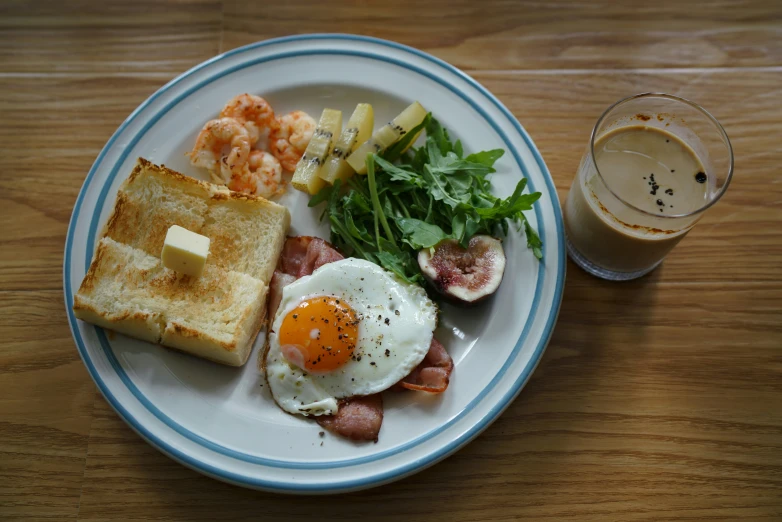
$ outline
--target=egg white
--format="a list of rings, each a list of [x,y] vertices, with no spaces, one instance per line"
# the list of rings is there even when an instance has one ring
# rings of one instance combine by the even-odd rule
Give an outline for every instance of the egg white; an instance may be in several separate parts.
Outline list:
[[[290,413],[317,416],[337,413],[337,399],[377,393],[387,389],[409,374],[424,358],[428,351],[436,324],[437,308],[420,286],[405,283],[375,264],[361,259],[349,258],[327,264],[284,288],[280,305],[273,320],[266,360],[267,379],[273,398],[282,409]],[[326,374],[311,374],[289,363],[281,353],[278,335],[284,317],[304,300],[321,296],[332,296],[345,301],[359,317],[358,338],[352,359],[338,369]]]

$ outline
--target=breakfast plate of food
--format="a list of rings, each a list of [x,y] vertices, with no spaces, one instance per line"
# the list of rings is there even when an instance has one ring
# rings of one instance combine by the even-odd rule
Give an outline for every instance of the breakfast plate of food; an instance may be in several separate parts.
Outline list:
[[[88,173],[71,216],[64,258],[65,303],[76,346],[93,380],[112,407],[144,439],[171,458],[206,475],[241,486],[290,493],[330,493],[357,490],[394,481],[428,467],[463,447],[494,421],[522,390],[541,358],[557,318],[565,279],[564,233],[558,196],[542,157],[519,122],[488,90],[454,67],[423,52],[391,42],[357,35],[299,35],[261,42],[222,54],[173,79],[137,108],[111,137]]]

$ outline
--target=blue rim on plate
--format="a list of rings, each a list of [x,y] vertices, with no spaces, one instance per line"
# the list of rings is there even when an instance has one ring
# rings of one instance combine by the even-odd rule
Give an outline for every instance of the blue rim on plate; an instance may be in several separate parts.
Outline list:
[[[313,34],[267,40],[232,50],[202,63],[167,83],[137,108],[116,131],[98,156],[87,177],[76,201],[66,240],[64,271],[65,303],[71,329],[80,354],[91,376],[114,409],[145,440],[182,464],[219,479],[239,485],[284,492],[331,492],[364,488],[383,483],[411,474],[439,461],[468,443],[499,416],[521,390],[539,362],[551,336],[561,301],[565,275],[565,245],[561,211],[558,204],[552,204],[558,243],[558,271],[553,303],[556,307],[548,317],[543,334],[528,364],[506,394],[474,425],[458,438],[422,459],[370,477],[330,483],[328,485],[266,480],[228,472],[198,460],[165,442],[135,420],[106,386],[89,357],[72,310],[73,290],[70,279],[73,238],[77,219],[86,191],[109,149],[126,128],[148,105],[184,79],[216,62],[254,49],[292,41],[323,40],[363,41],[404,51],[436,64],[457,75],[482,94],[503,113],[529,147],[542,173],[550,193],[555,199],[556,190],[542,157],[527,133],[506,107],[484,87],[461,71],[447,63],[419,50],[386,40],[353,35]],[[389,457],[419,444],[438,434],[467,413],[497,384],[523,345],[539,302],[544,271],[539,269],[534,300],[522,333],[504,366],[481,393],[456,416],[444,425],[402,445],[378,454],[344,461],[313,463],[296,463],[253,456],[223,447],[195,434],[178,424],[163,413],[137,389],[117,360],[103,331],[96,327],[97,337],[113,369],[139,402],[157,418],[179,434],[207,449],[238,460],[268,466],[292,469],[326,469],[364,464]],[[97,208],[102,208],[113,180],[130,152],[148,129],[180,101],[204,86],[234,71],[260,63],[302,55],[329,54],[358,56],[388,62],[425,76],[454,92],[480,114],[502,138],[525,177],[529,178],[517,150],[508,143],[508,138],[495,122],[460,89],[427,71],[397,59],[368,52],[339,49],[310,49],[275,54],[254,60],[243,62],[203,80],[175,98],[149,120],[141,131],[134,136],[114,165],[99,194]],[[85,270],[89,267],[98,229],[99,211],[91,219],[86,245]],[[543,237],[544,225],[536,205],[538,226]],[[535,190],[530,179],[530,190]]]

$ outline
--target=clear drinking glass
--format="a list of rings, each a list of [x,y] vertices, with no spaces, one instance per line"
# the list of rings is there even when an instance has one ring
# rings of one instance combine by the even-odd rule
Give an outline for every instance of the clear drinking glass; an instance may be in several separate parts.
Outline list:
[[[715,118],[695,103],[668,94],[644,93],[621,100],[607,109],[597,121],[566,202],[564,212],[568,251],[574,262],[591,274],[608,280],[627,280],[640,277],[654,269],[695,224],[707,209],[717,202],[727,189],[733,173],[733,153],[727,134]]]

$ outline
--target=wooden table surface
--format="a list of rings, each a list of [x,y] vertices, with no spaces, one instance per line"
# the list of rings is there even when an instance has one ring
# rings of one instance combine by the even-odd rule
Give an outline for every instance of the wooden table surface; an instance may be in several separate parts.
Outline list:
[[[650,520],[755,519],[782,520],[782,58],[782,4],[778,2],[590,2],[438,1],[241,3],[230,0],[10,2],[0,4],[0,374],[0,519],[105,520],[358,520],[466,520],[553,519]],[[653,274],[635,282],[615,285],[589,277],[570,262],[560,317],[547,352],[527,387],[501,418],[465,449],[418,475],[378,489],[333,497],[291,497],[244,490],[206,478],[173,462],[143,442],[106,404],[80,361],[65,318],[62,284],[62,259],[66,230],[77,193],[96,155],[123,119],[141,102],[171,78],[221,52],[269,37],[322,31],[363,33],[415,46],[460,67],[496,94],[524,124],[543,154],[563,202],[596,117],[613,101],[636,92],[663,91],[698,101],[724,124],[735,150],[735,177],[726,195]]]

